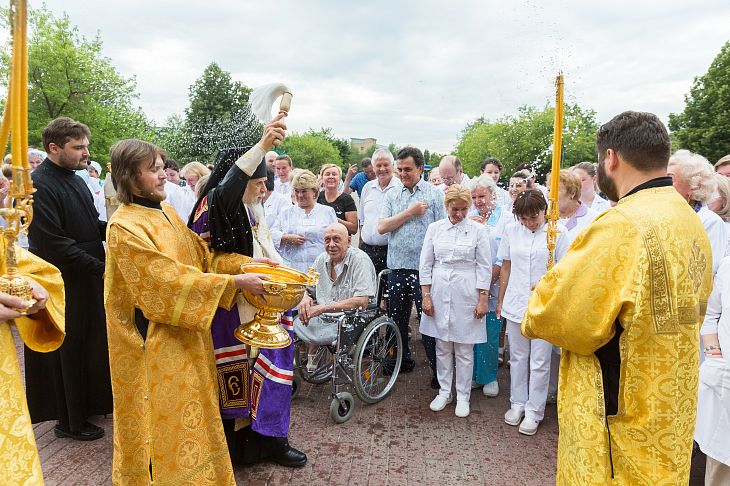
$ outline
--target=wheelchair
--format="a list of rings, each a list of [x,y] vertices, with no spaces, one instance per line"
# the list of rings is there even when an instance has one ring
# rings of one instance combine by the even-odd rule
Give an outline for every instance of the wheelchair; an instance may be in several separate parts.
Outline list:
[[[383,270],[378,277],[377,296],[376,303],[368,305],[367,309],[325,314],[318,316],[337,325],[337,340],[331,345],[318,346],[315,353],[316,367],[312,372],[307,370],[308,351],[307,344],[297,338],[294,346],[294,367],[303,380],[315,384],[331,382],[331,394],[330,415],[335,423],[343,423],[351,418],[355,407],[355,402],[352,390],[363,403],[370,404],[379,402],[391,392],[396,382],[402,362],[402,340],[397,324],[380,310],[381,285],[389,270]]]

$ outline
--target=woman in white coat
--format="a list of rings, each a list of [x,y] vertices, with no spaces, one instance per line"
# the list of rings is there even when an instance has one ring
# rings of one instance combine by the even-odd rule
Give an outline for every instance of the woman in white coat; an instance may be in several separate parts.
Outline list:
[[[730,309],[730,257],[725,257],[722,262],[715,277],[715,285],[708,301],[705,319],[700,332],[705,359],[700,367],[697,420],[695,432],[695,440],[707,457],[705,483],[709,486],[730,484],[730,311],[723,312],[724,309]]]
[[[506,227],[501,239],[497,257],[503,261],[500,277],[500,287],[496,313],[498,317],[505,317],[510,347],[510,408],[503,418],[508,425],[520,425],[519,432],[525,435],[534,435],[543,417],[548,391],[552,345],[542,339],[529,339],[522,335],[520,325],[527,308],[530,293],[541,277],[546,273],[548,254],[546,235],[546,217],[547,203],[541,191],[530,189],[520,194],[514,202],[513,211],[519,222],[511,223]],[[568,248],[565,226],[559,225],[554,257],[557,263]]]
[[[431,410],[439,411],[452,401],[452,380],[456,361],[456,416],[465,417],[469,415],[469,403],[474,360],[473,345],[487,340],[484,319],[488,311],[488,301],[492,267],[489,236],[485,227],[467,217],[471,202],[471,191],[455,183],[446,190],[444,201],[448,217],[430,224],[426,233],[420,258],[419,272],[423,298],[423,312],[420,325],[420,333],[436,338],[436,360],[437,376],[440,387],[439,393],[430,405]]]

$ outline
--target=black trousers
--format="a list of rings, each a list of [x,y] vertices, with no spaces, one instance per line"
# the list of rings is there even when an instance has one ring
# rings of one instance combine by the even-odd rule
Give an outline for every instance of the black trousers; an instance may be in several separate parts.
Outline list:
[[[415,302],[419,322],[422,311],[422,296],[418,271],[407,269],[393,269],[388,276],[388,314],[399,327],[403,343],[403,360],[404,366],[414,366],[408,338],[408,328],[412,307]],[[436,354],[435,349],[435,338],[422,334],[422,339],[426,355],[433,372],[435,373]]]

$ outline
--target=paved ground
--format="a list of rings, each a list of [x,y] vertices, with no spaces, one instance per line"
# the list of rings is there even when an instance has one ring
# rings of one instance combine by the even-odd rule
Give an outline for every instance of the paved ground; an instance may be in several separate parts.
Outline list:
[[[471,414],[466,420],[455,417],[453,403],[440,413],[430,412],[428,405],[435,392],[429,388],[430,377],[427,371],[420,340],[416,345],[418,366],[414,372],[400,376],[394,392],[379,404],[367,406],[358,401],[352,420],[337,426],[329,419],[330,386],[304,384],[301,393],[292,403],[291,443],[308,453],[309,461],[305,468],[293,470],[267,464],[236,470],[236,478],[239,485],[317,484],[338,485],[426,484],[449,485],[554,485],[558,429],[555,406],[548,406],[546,417],[535,437],[526,437],[504,423],[502,417],[508,407],[507,370],[500,368],[499,379],[501,390],[500,397],[488,399],[475,389],[471,401]],[[112,452],[112,418],[99,417],[92,421],[106,429],[107,435],[99,441],[84,443],[54,437],[51,422],[35,425],[35,431],[47,485],[97,485],[110,484]],[[694,484],[701,485],[701,470],[697,468]]]

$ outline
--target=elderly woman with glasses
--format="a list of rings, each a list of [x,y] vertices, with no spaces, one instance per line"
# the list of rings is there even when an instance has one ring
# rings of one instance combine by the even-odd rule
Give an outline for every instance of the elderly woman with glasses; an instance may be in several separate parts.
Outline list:
[[[271,229],[272,238],[286,265],[303,272],[307,272],[316,259],[324,250],[324,232],[328,225],[338,222],[334,209],[316,202],[319,191],[319,184],[316,176],[308,170],[303,170],[292,179],[292,187],[296,205],[284,208]]]
[[[487,337],[486,342],[474,345],[475,361],[473,379],[476,384],[483,385],[483,394],[488,397],[496,397],[499,392],[497,377],[500,335],[502,331],[503,319],[498,319],[495,312],[499,290],[499,284],[498,280],[502,263],[497,257],[497,251],[505,226],[513,220],[510,210],[499,203],[499,196],[498,189],[492,176],[486,172],[472,180],[469,185],[473,207],[470,213],[470,218],[487,229],[490,243],[492,266],[492,273],[489,297],[489,311],[486,317],[486,329]]]
[[[687,150],[679,150],[670,157],[666,174],[672,178],[674,188],[688,203],[695,211],[702,222],[710,242],[712,250],[712,265],[713,275],[716,273],[722,259],[725,255],[728,243],[727,229],[722,219],[707,207],[717,187],[717,182],[714,176],[714,168],[706,158],[698,154],[693,153]]]
[[[485,226],[467,217],[472,200],[470,190],[458,184],[453,184],[446,190],[444,201],[448,217],[434,222],[428,226],[420,256],[419,275],[423,299],[423,313],[421,317],[420,333],[435,338],[437,376],[440,387],[438,395],[430,404],[431,411],[441,411],[452,401],[452,382],[454,374],[454,360],[456,364],[456,416],[465,417],[469,415],[469,403],[474,360],[473,345],[487,341],[484,319],[488,311],[488,300],[492,267],[488,233]]]

